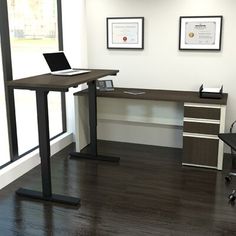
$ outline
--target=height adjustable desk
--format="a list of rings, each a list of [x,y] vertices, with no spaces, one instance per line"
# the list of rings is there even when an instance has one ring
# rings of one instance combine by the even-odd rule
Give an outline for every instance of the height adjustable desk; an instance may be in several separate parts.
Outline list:
[[[72,76],[55,76],[48,74],[40,75],[12,81],[8,82],[8,87],[12,89],[23,89],[32,90],[36,92],[37,113],[38,119],[39,146],[39,150],[41,161],[42,191],[36,191],[20,188],[15,192],[19,195],[31,198],[73,205],[79,205],[80,199],[75,197],[65,196],[56,194],[52,194],[51,174],[50,165],[50,149],[49,128],[47,95],[51,91],[67,92],[70,87],[77,87],[79,84],[88,83],[89,99],[90,131],[91,150],[89,154],[81,154],[75,153],[78,157],[102,160],[110,160],[109,157],[102,157],[97,154],[96,111],[96,79],[110,75],[114,76],[120,71],[116,70],[92,70],[89,73]],[[119,158],[112,158],[111,161],[119,161]]]

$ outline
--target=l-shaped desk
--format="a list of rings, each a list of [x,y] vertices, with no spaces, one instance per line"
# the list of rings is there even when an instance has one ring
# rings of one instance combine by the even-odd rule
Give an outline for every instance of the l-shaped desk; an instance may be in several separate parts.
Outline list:
[[[135,99],[132,94],[124,93],[124,88],[116,88],[114,92],[97,93],[96,88],[96,80],[109,75],[115,76],[119,71],[117,70],[91,70],[90,73],[70,77],[66,76],[56,76],[45,74],[7,82],[8,89],[21,89],[32,90],[36,92],[37,113],[38,119],[39,145],[39,150],[41,162],[42,192],[20,188],[15,192],[19,195],[35,199],[57,202],[72,205],[80,205],[80,199],[76,197],[65,196],[56,194],[52,194],[51,173],[50,166],[50,145],[49,132],[48,107],[47,94],[51,91],[67,92],[70,87],[76,87],[80,84],[87,83],[89,89],[85,92],[80,92],[76,95],[84,95],[88,98],[90,131],[90,154],[74,153],[77,157],[119,162],[119,158],[115,157],[111,158],[98,155],[97,150],[97,132],[96,128],[97,108],[97,96],[113,98],[117,98]],[[204,166],[218,169],[222,169],[223,151],[223,143],[218,139],[217,134],[224,131],[225,111],[227,100],[227,94],[223,94],[223,99],[200,99],[197,92],[170,91],[168,90],[141,90],[146,92],[139,95],[136,99],[152,100],[173,101],[184,103],[184,151],[183,164],[199,166]]]
[[[182,164],[191,166],[211,168],[215,169],[222,170],[223,158],[223,142],[218,138],[217,134],[224,132],[225,126],[225,113],[228,95],[224,93],[221,99],[216,99],[200,98],[198,92],[188,91],[159,90],[149,89],[119,88],[115,88],[114,91],[97,92],[98,102],[101,97],[103,99],[101,103],[106,99],[110,101],[110,106],[120,101],[121,106],[130,105],[135,100],[137,101],[136,105],[143,100],[150,100],[156,102],[160,101],[169,102],[175,102],[183,104],[184,109],[183,120],[181,121],[183,128],[183,151]],[[87,90],[83,90],[75,94],[76,131],[76,146],[78,151],[89,143],[89,139],[87,134],[89,130],[87,122],[86,110],[87,102]],[[108,117],[111,119],[112,115]],[[100,108],[98,107],[98,113]]]

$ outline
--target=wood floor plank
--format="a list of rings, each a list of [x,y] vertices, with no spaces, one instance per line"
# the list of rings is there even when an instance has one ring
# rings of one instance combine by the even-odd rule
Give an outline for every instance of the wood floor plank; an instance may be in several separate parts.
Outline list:
[[[81,206],[77,208],[46,202],[30,201],[15,195],[15,190],[21,187],[37,190],[41,190],[40,168],[37,167],[0,191],[0,235],[8,236],[15,235],[76,235],[107,236],[120,235],[124,236],[163,235],[236,235],[236,206],[228,203],[227,196],[236,185],[236,179],[229,185],[225,185],[224,177],[230,167],[230,158],[225,158],[223,171],[188,167],[181,167],[181,159],[182,151],[178,149],[104,141],[98,141],[98,153],[119,156],[121,159],[119,164],[69,159],[68,153],[75,148],[71,145],[53,157],[51,165],[52,169],[52,184],[54,193],[81,197]]]

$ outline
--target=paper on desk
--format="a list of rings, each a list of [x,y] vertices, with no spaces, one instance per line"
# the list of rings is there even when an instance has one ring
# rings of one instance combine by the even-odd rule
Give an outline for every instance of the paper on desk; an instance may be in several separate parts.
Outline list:
[[[138,95],[145,94],[145,92],[136,92],[128,91],[124,91],[124,93],[134,95]]]
[[[202,92],[206,92],[215,93],[220,93],[221,88],[203,88]]]

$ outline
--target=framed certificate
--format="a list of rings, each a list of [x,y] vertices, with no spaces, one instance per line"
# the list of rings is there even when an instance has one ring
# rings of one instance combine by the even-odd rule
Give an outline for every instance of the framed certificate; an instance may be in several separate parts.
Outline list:
[[[179,24],[179,50],[216,50],[220,51],[221,49],[222,22],[223,18],[222,16],[181,16]]]
[[[110,49],[143,49],[144,47],[144,17],[120,17],[118,18],[107,18],[107,48]]]

